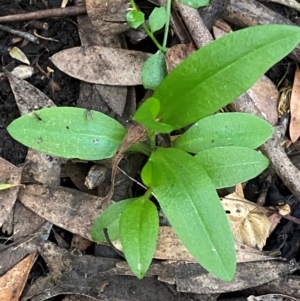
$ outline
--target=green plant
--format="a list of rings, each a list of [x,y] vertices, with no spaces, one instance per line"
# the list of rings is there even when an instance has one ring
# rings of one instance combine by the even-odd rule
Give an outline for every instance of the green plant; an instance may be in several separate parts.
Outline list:
[[[92,232],[93,238],[97,241],[106,241],[103,231],[106,227],[111,241],[120,238],[124,253],[129,265],[136,276],[141,279],[145,274],[152,260],[158,234],[158,218],[157,209],[149,198],[153,194],[175,231],[189,251],[202,266],[217,277],[229,281],[234,277],[236,264],[234,243],[228,220],[217,195],[216,188],[230,186],[254,177],[267,167],[269,161],[262,154],[254,150],[272,135],[273,129],[268,123],[254,116],[240,113],[228,113],[211,115],[247,90],[270,66],[289,53],[300,40],[300,31],[297,27],[278,25],[265,25],[235,32],[220,39],[195,52],[170,73],[157,88],[152,97],[145,101],[134,115],[133,120],[147,128],[149,144],[134,144],[129,148],[149,154],[149,158],[141,173],[142,181],[148,188],[143,196],[118,202],[109,207],[95,222]],[[66,158],[76,158],[93,160],[113,157],[119,149],[127,131],[116,121],[98,112],[93,111],[91,118],[87,118],[84,110],[76,108],[50,108],[40,110],[21,117],[10,124],[8,130],[11,136],[22,143],[35,149]],[[156,146],[156,133],[168,134],[191,124],[193,125],[167,148]]]
[[[171,14],[171,0],[166,0],[166,8],[164,7],[154,8],[149,17],[148,25],[146,22],[144,13],[139,10],[134,0],[130,0],[131,7],[126,14],[126,19],[128,23],[132,28],[136,29],[141,26],[157,47],[158,51],[147,59],[144,64],[142,70],[142,80],[143,86],[147,89],[151,89],[155,90],[160,84],[167,74],[165,59],[165,54],[168,49],[166,48]],[[198,8],[209,4],[209,0],[180,0],[184,4],[196,8]],[[158,31],[164,27],[164,36],[162,46],[155,37],[155,32]]]

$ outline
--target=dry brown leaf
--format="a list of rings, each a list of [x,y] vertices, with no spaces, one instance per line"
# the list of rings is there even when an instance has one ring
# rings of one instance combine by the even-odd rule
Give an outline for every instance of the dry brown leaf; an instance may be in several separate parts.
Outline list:
[[[278,121],[278,115],[277,106],[279,97],[279,93],[277,88],[271,80],[267,76],[262,76],[247,92],[253,100],[256,106],[267,121],[273,125],[276,125]]]
[[[35,258],[36,251],[21,261],[11,269],[2,276],[0,278],[0,300],[7,301],[18,301],[22,293]]]
[[[24,80],[18,78],[11,73],[5,70],[5,74],[9,80],[11,87],[15,97],[16,102],[18,106],[19,110],[22,115],[40,109],[44,107],[48,107],[55,106],[52,100],[48,98],[45,94],[29,83]]]
[[[22,204],[35,213],[54,224],[73,233],[88,239],[91,240],[91,231],[94,220],[103,212],[102,203],[102,198],[94,196],[72,189],[57,186],[37,185],[29,185],[19,193],[19,200]]]
[[[83,46],[101,46],[117,48],[121,48],[121,45],[125,43],[121,35],[101,35],[100,31],[95,28],[88,16],[77,16],[77,22],[80,29],[79,32],[82,47]],[[115,111],[118,115],[122,116],[125,107],[127,96],[127,87],[118,86],[100,85],[94,85],[93,94],[97,92],[96,97],[92,97],[92,105],[88,108],[101,111],[102,103],[104,101],[108,104],[111,109]],[[82,101],[87,102],[90,98],[83,95],[85,91],[84,90],[88,89],[87,85],[91,84],[81,81],[80,86],[80,94],[79,98],[77,102],[77,106],[81,105]]]
[[[165,56],[167,68],[168,73],[171,71],[179,64],[191,54],[195,51],[197,50],[193,43],[188,43],[190,44],[178,44],[174,46],[170,47]]]
[[[114,34],[118,34],[124,32],[130,28],[128,22],[126,22],[126,14],[129,7],[129,1],[125,0],[116,0],[112,1],[102,0],[86,0],[86,6],[88,15],[91,21],[97,29],[101,34],[109,36]]]
[[[245,244],[254,248],[258,248],[261,250],[265,244],[270,231],[271,223],[268,218],[266,214],[266,210],[262,207],[260,207],[238,196],[238,195],[234,193],[229,195],[222,199],[222,204],[227,214],[235,240],[240,243]]]
[[[144,52],[107,47],[97,46],[92,46],[88,47],[76,47],[64,50],[53,55],[50,59],[60,70],[75,78],[91,83],[111,85],[130,86],[138,85],[142,84],[141,79],[141,74],[143,63],[149,56],[149,54]]]
[[[15,203],[19,189],[19,187],[12,187],[14,188],[4,190],[0,190],[0,226],[2,226],[7,217],[10,213]],[[21,179],[21,170],[12,164],[5,160],[0,157],[0,182],[2,183],[19,184]]]
[[[290,137],[292,142],[294,142],[299,138],[300,134],[300,71],[298,65],[297,66],[295,71],[293,87],[291,97],[290,104],[291,118],[289,127]]]
[[[240,183],[238,183],[235,187],[235,193],[239,196],[243,198],[244,198],[244,196],[243,185]]]
[[[179,261],[183,261],[195,263],[196,261],[182,243],[171,227],[167,226],[159,227],[159,236],[154,257],[155,259],[166,260]],[[272,257],[266,255],[262,252],[258,250],[236,242],[235,244],[237,263],[247,262],[260,261],[266,260],[279,259]],[[122,250],[121,241],[117,240],[112,243],[117,249]]]

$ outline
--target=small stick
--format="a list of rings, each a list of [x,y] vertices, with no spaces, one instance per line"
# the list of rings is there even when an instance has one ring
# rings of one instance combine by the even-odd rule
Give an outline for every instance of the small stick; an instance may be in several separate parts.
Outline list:
[[[83,15],[87,13],[86,7],[84,6],[72,6],[70,7],[62,8],[58,8],[43,10],[36,11],[34,12],[30,12],[26,13],[9,15],[0,17],[0,22],[7,22],[24,21],[40,19],[46,18],[67,17],[81,15]]]
[[[35,44],[39,44],[38,38],[33,35],[29,33],[13,29],[7,26],[3,25],[0,24],[0,30],[2,30],[10,33],[21,37],[28,40],[29,41]]]
[[[191,36],[197,47],[200,48],[214,40],[213,39],[212,36],[203,22],[202,18],[197,10],[189,6],[182,4],[180,0],[175,0],[174,3],[183,19],[185,24],[186,25]]]

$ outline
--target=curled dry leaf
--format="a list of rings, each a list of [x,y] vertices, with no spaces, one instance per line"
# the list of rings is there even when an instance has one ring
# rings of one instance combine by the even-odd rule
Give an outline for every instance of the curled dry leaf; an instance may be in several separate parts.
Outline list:
[[[222,204],[227,214],[232,230],[234,237],[237,242],[245,244],[254,248],[262,249],[266,242],[267,237],[269,236],[269,232],[271,224],[266,214],[266,210],[262,207],[260,207],[238,196],[238,195],[234,193],[229,195],[222,199]]]
[[[150,54],[144,52],[107,47],[97,46],[92,46],[88,47],[75,47],[61,51],[53,55],[50,59],[60,70],[77,79],[92,83],[109,85],[132,86],[142,84],[141,79],[142,65],[149,55]]]
[[[290,103],[291,119],[289,127],[290,137],[292,142],[294,142],[299,138],[300,134],[300,71],[298,66],[297,65],[295,72],[293,87],[291,97]]]

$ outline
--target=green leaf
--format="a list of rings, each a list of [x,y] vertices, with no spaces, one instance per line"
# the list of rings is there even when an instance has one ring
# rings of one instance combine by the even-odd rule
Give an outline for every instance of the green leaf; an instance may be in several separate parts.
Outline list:
[[[87,111],[83,109],[72,107],[53,107],[39,110],[21,117],[12,122],[7,129],[10,135],[15,139],[25,145],[34,149],[56,156],[67,158],[77,158],[85,160],[98,160],[113,157],[122,141],[126,133],[125,128],[115,120],[97,111]]]
[[[163,7],[155,7],[149,17],[149,24],[150,28],[153,33],[156,31],[160,30],[165,24],[167,20],[167,12],[165,8]]]
[[[159,176],[162,180],[160,186],[154,186],[153,191],[163,211],[177,234],[185,246],[198,262],[207,270],[214,275],[224,280],[229,281],[233,279],[236,266],[236,262],[234,242],[228,220],[219,199],[214,186],[207,174],[200,164],[196,164],[196,160],[190,155],[180,149],[170,148],[158,148],[151,156],[149,160],[152,162],[152,175],[154,179]]]
[[[107,228],[108,234],[111,241],[119,239],[120,235],[119,234],[119,225],[120,217],[123,211],[128,204],[136,200],[138,198],[132,198],[117,202],[109,206],[95,221],[92,228],[92,237],[94,241],[99,242],[105,242],[106,238],[104,234],[104,228]]]
[[[124,254],[129,266],[138,279],[142,279],[146,273],[151,263],[154,254],[158,236],[159,222],[157,209],[151,201],[144,197],[141,197],[127,205],[122,214],[120,220],[120,238]]]
[[[137,29],[145,20],[144,13],[140,12],[142,11],[133,10],[129,10],[126,15],[126,21],[128,22],[129,26],[135,29]]]
[[[160,84],[167,74],[166,65],[164,54],[160,51],[157,51],[156,53],[147,58],[143,65],[142,70],[142,81],[145,88],[155,90]]]
[[[139,107],[137,111],[133,117],[133,120],[145,126],[149,129],[162,133],[170,133],[173,129],[170,125],[162,123],[158,121],[156,121],[156,118],[159,112],[160,108],[160,104],[158,99],[151,97],[150,97]]]
[[[260,26],[243,29],[227,35],[215,41],[195,52],[180,64],[171,72],[167,76],[161,84],[156,90],[153,96],[160,100],[161,108],[159,115],[162,122],[172,125],[175,130],[195,122],[215,112],[235,99],[253,85],[257,79],[263,75],[266,71],[278,61],[289,53],[297,44],[300,40],[300,30],[297,26],[277,25],[260,25]]]
[[[200,7],[207,6],[209,4],[209,0],[181,0],[182,3],[186,5],[190,6],[197,9]]]
[[[230,187],[255,177],[268,167],[269,163],[268,159],[260,153],[251,149],[243,147],[228,146],[226,147],[217,147],[200,152],[194,156],[195,161],[204,168],[208,175],[211,179],[216,188]]]
[[[143,142],[139,142],[131,145],[130,146],[127,150],[126,148],[126,152],[136,152],[141,153],[149,157],[151,153],[151,149],[149,145],[148,145]]]
[[[197,122],[191,127],[186,132],[173,142],[173,146],[192,153],[197,153],[206,149],[221,146],[240,146],[254,149],[262,144],[273,134],[274,130],[270,124],[262,119],[256,116],[244,113],[222,113],[206,117]]]

